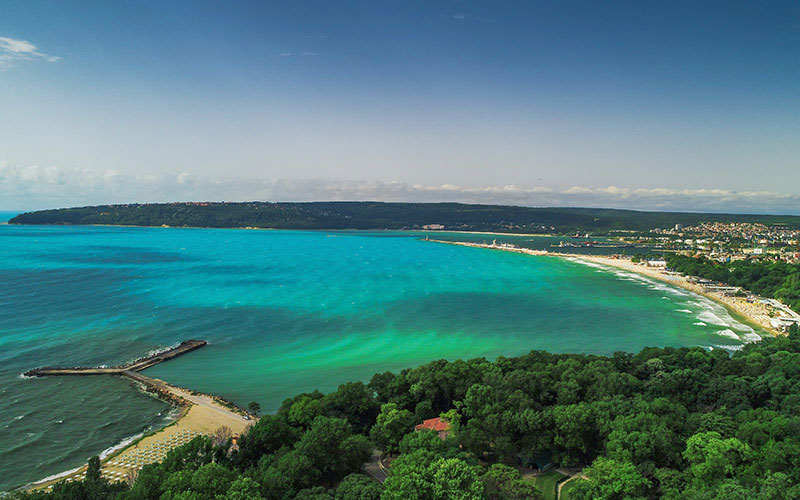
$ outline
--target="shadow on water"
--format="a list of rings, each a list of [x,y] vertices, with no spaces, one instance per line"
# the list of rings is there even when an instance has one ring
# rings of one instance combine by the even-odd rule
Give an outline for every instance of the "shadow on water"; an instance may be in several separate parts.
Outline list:
[[[79,251],[72,253],[41,253],[40,258],[46,261],[82,264],[121,265],[136,265],[165,264],[196,261],[197,259],[185,254],[174,252],[160,251],[131,247],[107,246],[82,246]]]

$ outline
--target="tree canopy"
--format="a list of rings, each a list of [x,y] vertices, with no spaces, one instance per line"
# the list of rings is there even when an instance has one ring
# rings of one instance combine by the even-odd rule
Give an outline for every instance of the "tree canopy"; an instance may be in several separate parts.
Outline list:
[[[586,231],[600,233],[615,230],[649,231],[654,228],[672,228],[675,224],[694,225],[704,222],[743,222],[786,225],[795,228],[800,227],[800,217],[794,216],[651,212],[627,210],[586,208],[549,208],[451,203],[316,202],[288,203],[248,202],[239,203],[204,202],[196,203],[134,204],[79,207],[37,211],[19,215],[10,220],[11,224],[98,224],[152,226],[233,228],[247,227],[286,229],[420,229],[425,225],[438,224],[448,230],[535,233]]]
[[[704,258],[694,258],[681,255],[669,255],[667,259],[668,266],[687,275],[695,276],[743,288],[765,297],[775,298],[790,306],[795,311],[800,310],[800,264],[792,264],[780,261],[739,261],[723,263]]]
[[[514,358],[438,361],[396,373],[377,373],[369,383],[344,384],[330,394],[308,393],[289,398],[275,414],[262,416],[239,441],[239,448],[202,436],[170,452],[162,462],[144,467],[133,484],[109,483],[99,475],[99,463],[93,459],[85,481],[57,484],[52,492],[17,495],[32,500],[100,500],[249,499],[279,500],[304,499],[369,500],[417,499],[500,500],[537,499],[542,495],[520,472],[520,467],[550,456],[556,465],[584,470],[569,488],[572,499],[639,499],[696,500],[742,498],[761,500],[800,498],[800,332],[788,336],[768,338],[731,353],[720,349],[688,348],[647,348],[635,354],[617,353],[610,356],[534,352]],[[376,447],[387,453],[392,466],[383,485],[363,473]],[[442,414],[451,426],[446,440],[430,430],[413,431],[414,423]]]

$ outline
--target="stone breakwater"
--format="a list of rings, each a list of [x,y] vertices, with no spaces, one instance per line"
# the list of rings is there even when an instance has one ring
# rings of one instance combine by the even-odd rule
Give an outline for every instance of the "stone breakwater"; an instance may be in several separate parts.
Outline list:
[[[188,340],[182,342],[176,346],[135,360],[125,365],[113,367],[45,367],[33,369],[23,373],[27,377],[71,375],[95,375],[114,374],[125,375],[125,372],[137,372],[153,366],[162,362],[170,360],[187,353],[207,345],[209,343],[204,340]]]
[[[220,438],[239,437],[257,418],[220,397],[199,393],[171,385],[162,380],[146,376],[138,372],[154,365],[177,357],[207,345],[205,340],[188,340],[177,345],[137,359],[123,366],[111,367],[50,367],[31,370],[23,374],[30,377],[79,375],[114,375],[126,377],[141,385],[145,390],[181,408],[175,423],[143,438],[125,441],[102,459],[102,476],[111,481],[123,481],[132,482],[143,466],[163,459],[170,450],[187,442],[198,435],[221,436]],[[29,485],[29,489],[51,489],[56,482],[63,481],[69,482],[84,479],[86,472],[86,465],[77,469],[53,476]]]

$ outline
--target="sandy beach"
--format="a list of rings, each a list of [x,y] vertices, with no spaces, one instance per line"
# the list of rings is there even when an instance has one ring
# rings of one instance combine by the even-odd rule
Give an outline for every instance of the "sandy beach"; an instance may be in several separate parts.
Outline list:
[[[169,450],[186,443],[198,435],[212,436],[220,429],[226,428],[232,437],[239,436],[255,421],[245,417],[245,413],[230,407],[214,396],[198,393],[171,385],[159,379],[149,378],[149,384],[154,384],[170,399],[178,404],[179,412],[176,420],[165,427],[132,442],[102,459],[102,475],[111,481],[132,481],[144,465],[162,460]],[[29,485],[29,490],[47,489],[57,482],[80,480],[85,477],[86,465],[78,469]]]
[[[774,308],[759,301],[761,296],[749,303],[745,298],[727,296],[722,293],[706,290],[700,285],[690,282],[686,277],[675,274],[668,274],[663,268],[649,267],[643,264],[633,263],[630,259],[605,256],[555,252],[522,248],[503,244],[482,244],[463,242],[455,242],[440,240],[428,240],[438,243],[448,244],[505,251],[530,255],[554,257],[589,262],[603,266],[620,269],[677,286],[708,298],[724,306],[730,311],[752,325],[757,326],[775,335],[783,335],[783,333],[773,327],[770,320],[778,311]]]
[[[686,277],[674,274],[668,274],[661,268],[654,268],[634,263],[627,259],[598,256],[567,254],[551,254],[555,256],[573,258],[620,269],[658,280],[686,289],[721,304],[734,313],[747,321],[760,327],[775,335],[783,334],[775,329],[770,322],[771,316],[774,312],[773,308],[756,300],[749,303],[745,298],[728,296],[718,292],[708,291],[698,284],[690,282]]]

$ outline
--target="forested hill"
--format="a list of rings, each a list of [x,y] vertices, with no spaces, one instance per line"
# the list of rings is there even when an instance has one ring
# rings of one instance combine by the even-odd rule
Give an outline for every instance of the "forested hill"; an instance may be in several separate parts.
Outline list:
[[[101,475],[98,459],[91,460],[85,480],[59,483],[51,493],[19,494],[13,500],[549,500],[793,500],[800,498],[800,333],[795,326],[788,336],[767,338],[731,354],[721,349],[689,348],[647,348],[636,354],[617,353],[611,356],[534,352],[514,358],[437,361],[413,369],[375,374],[369,383],[351,382],[326,395],[316,391],[286,399],[275,415],[264,415],[234,444],[223,432],[201,437],[168,453],[163,461],[142,467],[134,481],[109,484]],[[555,481],[566,481],[558,471],[532,478],[530,466],[549,463],[581,472],[557,497]],[[383,485],[367,476],[363,468],[377,448],[392,459]],[[415,430],[415,425],[437,416],[449,429],[446,434]]]
[[[703,222],[760,222],[768,225],[783,224],[800,229],[800,216],[749,215],[658,212],[587,208],[539,208],[512,206],[445,203],[320,202],[288,203],[248,202],[244,203],[206,203],[132,204],[69,208],[39,211],[22,214],[12,219],[10,224],[85,225],[93,224],[225,228],[248,227],[285,229],[420,229],[425,225],[438,224],[449,230],[535,233],[582,231],[605,232],[611,230],[632,230],[645,231],[655,228],[668,228],[676,224],[691,225]]]

